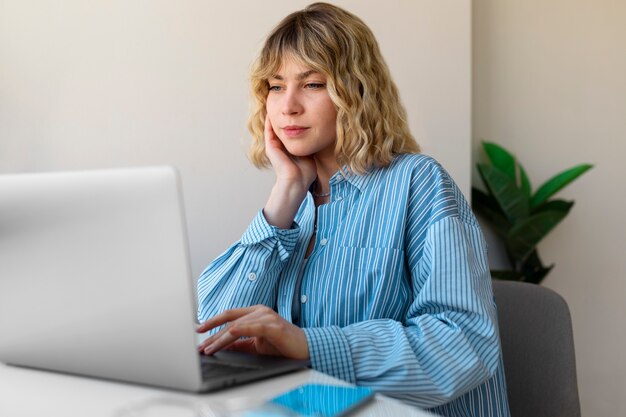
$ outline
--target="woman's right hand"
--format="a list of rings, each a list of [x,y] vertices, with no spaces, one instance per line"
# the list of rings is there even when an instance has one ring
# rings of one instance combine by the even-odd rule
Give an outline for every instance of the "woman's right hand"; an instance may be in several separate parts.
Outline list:
[[[296,213],[310,186],[317,177],[316,164],[312,156],[298,157],[290,155],[274,131],[268,116],[266,115],[264,137],[266,154],[276,175],[276,182],[265,206],[263,212],[269,224],[284,229],[291,227]]]
[[[275,172],[277,183],[282,183],[289,186],[298,185],[306,192],[315,179],[317,175],[315,162],[312,156],[302,157],[295,157],[288,152],[274,131],[268,116],[266,116],[264,133],[265,147],[265,152]]]

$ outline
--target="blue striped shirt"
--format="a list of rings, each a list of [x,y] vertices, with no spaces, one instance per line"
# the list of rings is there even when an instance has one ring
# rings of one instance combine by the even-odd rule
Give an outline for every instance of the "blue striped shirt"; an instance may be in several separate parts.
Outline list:
[[[400,155],[386,168],[374,169],[364,175],[337,172],[330,180],[330,203],[317,207],[318,227],[313,250],[305,261],[305,253],[313,232],[316,207],[310,194],[305,198],[290,229],[286,230],[269,225],[260,211],[240,240],[209,265],[199,278],[198,288],[199,306],[198,317],[201,322],[226,309],[259,304],[270,306],[289,322],[297,315],[297,324],[305,331],[313,369],[356,384],[368,386],[385,394],[445,416],[509,416],[495,308],[483,236],[471,209],[445,170],[430,157],[423,155]]]

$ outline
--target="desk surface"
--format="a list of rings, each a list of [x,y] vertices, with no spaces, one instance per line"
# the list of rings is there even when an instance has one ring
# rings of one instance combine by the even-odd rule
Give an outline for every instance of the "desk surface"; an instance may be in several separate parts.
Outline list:
[[[41,416],[52,417],[60,416],[68,417],[216,417],[237,416],[247,409],[260,405],[267,399],[304,383],[319,383],[343,385],[343,382],[315,371],[305,370],[217,392],[204,394],[190,394],[167,390],[28,369],[10,366],[0,363],[0,416],[23,417]],[[405,416],[426,417],[432,415],[378,394],[374,400],[350,416]]]

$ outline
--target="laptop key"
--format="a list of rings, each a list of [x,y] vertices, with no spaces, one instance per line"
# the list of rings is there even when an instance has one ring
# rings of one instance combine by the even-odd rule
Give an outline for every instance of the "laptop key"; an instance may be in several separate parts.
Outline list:
[[[201,364],[202,374],[203,378],[207,378],[229,376],[229,375],[245,373],[253,371],[260,368],[253,366],[241,365],[233,364],[219,363],[211,361],[202,361]]]

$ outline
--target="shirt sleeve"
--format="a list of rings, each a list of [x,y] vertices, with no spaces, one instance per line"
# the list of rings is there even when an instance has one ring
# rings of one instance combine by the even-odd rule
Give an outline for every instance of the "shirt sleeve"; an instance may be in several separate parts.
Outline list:
[[[299,226],[294,222],[291,229],[280,229],[269,224],[260,210],[244,233],[242,238],[211,263],[201,274],[198,281],[198,320],[201,322],[227,309],[243,307],[260,304],[275,308],[277,280],[283,266],[293,252],[296,245],[300,230]]]
[[[447,216],[428,226],[420,259],[408,257],[408,268],[413,290],[413,299],[403,322],[387,319],[368,320],[343,327],[330,327],[303,329],[306,334],[313,368],[352,383],[369,386],[388,395],[406,400],[421,407],[430,408],[446,403],[484,382],[496,372],[500,356],[496,316],[486,255],[486,246],[478,225],[462,221],[458,216]]]

